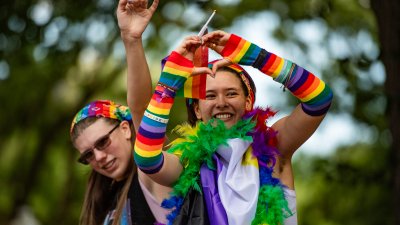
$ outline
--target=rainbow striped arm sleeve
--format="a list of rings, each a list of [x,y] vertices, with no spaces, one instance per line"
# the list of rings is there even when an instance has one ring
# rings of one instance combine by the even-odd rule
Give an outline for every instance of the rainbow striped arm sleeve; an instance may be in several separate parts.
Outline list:
[[[232,62],[244,65],[250,65],[258,69],[265,74],[269,75],[276,81],[282,84],[291,91],[291,93],[301,101],[303,111],[309,115],[314,116],[319,116],[324,114],[329,110],[333,97],[333,93],[330,87],[312,73],[290,61],[282,58],[261,48],[254,44],[233,34],[232,33],[222,52],[221,50],[221,55]]]
[[[166,129],[169,118],[170,111],[174,102],[175,91],[180,89],[193,70],[193,63],[187,59],[175,52],[172,52],[167,61],[162,71],[158,85],[157,85],[151,100],[145,112],[136,136],[136,139],[134,147],[134,158],[137,165],[142,171],[148,174],[157,173],[162,168],[164,160],[162,150],[165,138]]]

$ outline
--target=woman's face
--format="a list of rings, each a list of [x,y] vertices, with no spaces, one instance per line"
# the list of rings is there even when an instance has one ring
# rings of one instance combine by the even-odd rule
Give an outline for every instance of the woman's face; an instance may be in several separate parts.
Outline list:
[[[199,104],[194,106],[194,110],[198,119],[200,119],[206,122],[213,118],[217,118],[222,120],[228,128],[229,128],[238,122],[244,114],[246,110],[251,110],[251,101],[249,97],[246,97],[239,77],[231,72],[227,71],[217,71],[215,78],[207,76],[206,87],[206,100],[199,100]]]
[[[103,175],[118,181],[125,178],[129,168],[130,160],[132,160],[131,141],[131,132],[129,124],[127,121],[123,121],[109,136],[111,143],[101,151],[93,147],[94,143],[111,131],[115,126],[102,119],[100,119],[85,129],[83,131],[78,137],[75,142],[75,146],[81,154],[86,151],[92,149],[94,155],[93,159],[89,160],[89,164],[94,170]]]

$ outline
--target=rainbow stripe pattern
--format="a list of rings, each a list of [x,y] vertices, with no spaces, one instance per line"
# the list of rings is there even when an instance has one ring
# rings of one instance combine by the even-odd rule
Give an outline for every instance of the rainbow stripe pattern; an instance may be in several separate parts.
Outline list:
[[[132,116],[130,110],[127,106],[119,105],[112,101],[108,100],[98,100],[91,102],[86,105],[77,113],[73,119],[70,130],[71,133],[76,124],[85,119],[89,117],[102,117],[114,119],[121,121],[126,120],[130,123],[132,123]]]
[[[205,99],[205,95],[207,74],[199,74],[201,75],[192,76],[188,78],[184,84],[184,88],[178,90],[177,95],[178,96],[189,98],[204,99]]]
[[[201,99],[205,99],[205,95],[206,85],[207,74],[201,74],[197,75],[188,77],[184,84],[184,87],[176,91],[176,96],[180,97],[191,98]],[[163,69],[169,57],[169,55],[162,60],[161,64],[161,68]],[[201,58],[204,58],[204,53],[196,58],[196,54],[195,57],[194,62],[196,65],[196,59],[200,64],[201,62],[198,61],[203,59]],[[200,66],[204,66],[202,65],[197,65]],[[207,53],[208,55],[208,50]]]
[[[250,65],[258,69],[265,74],[269,75],[276,81],[282,84],[290,90],[292,94],[298,98],[302,103],[303,111],[309,115],[314,116],[319,116],[324,114],[329,110],[333,96],[332,89],[312,73],[290,61],[282,58],[261,48],[254,44],[233,34],[232,33],[226,45],[220,54],[225,58],[234,63],[245,65]]]
[[[134,149],[134,158],[137,165],[142,171],[148,174],[157,173],[162,167],[164,161],[162,151],[169,114],[173,104],[175,95],[171,90],[179,90],[191,73],[193,69],[193,63],[176,52],[172,52],[165,64],[162,71],[159,82],[163,84],[157,86],[150,102],[145,112],[137,134]]]

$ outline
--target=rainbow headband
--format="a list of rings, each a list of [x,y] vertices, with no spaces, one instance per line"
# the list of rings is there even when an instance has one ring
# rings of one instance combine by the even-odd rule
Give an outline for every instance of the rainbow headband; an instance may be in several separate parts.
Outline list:
[[[98,100],[90,103],[83,107],[75,116],[73,120],[71,125],[70,132],[71,132],[76,124],[85,119],[91,117],[101,117],[115,119],[122,121],[126,120],[130,123],[132,123],[132,116],[130,111],[128,107],[114,103],[113,101],[107,100]]]

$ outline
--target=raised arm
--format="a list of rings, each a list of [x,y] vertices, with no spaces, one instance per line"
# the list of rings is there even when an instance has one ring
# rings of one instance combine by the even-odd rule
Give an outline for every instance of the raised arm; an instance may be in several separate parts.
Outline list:
[[[160,78],[150,102],[145,112],[136,137],[134,158],[138,167],[152,179],[156,182],[163,185],[170,186],[177,180],[182,170],[182,167],[177,156],[167,153],[162,151],[165,138],[165,134],[169,117],[170,111],[173,105],[176,91],[183,87],[184,83],[194,70],[193,61],[194,50],[201,44],[200,40],[197,36],[187,37],[178,48],[169,55],[161,74]]]
[[[147,4],[148,4],[147,0],[120,0],[118,6],[117,13],[118,23],[120,30],[122,39],[125,47],[127,64],[127,103],[131,111],[133,123],[136,131],[136,133],[147,105],[151,98],[152,88],[151,78],[143,47],[142,42],[142,35],[157,7],[159,0],[154,0],[151,6],[148,8]]]
[[[222,31],[216,31],[208,34],[203,37],[206,44],[214,50],[222,55],[225,59],[214,65],[213,72],[219,67],[231,63],[235,63],[252,66],[258,69],[265,74],[272,77],[276,81],[283,84],[291,93],[301,101],[300,105],[288,116],[283,118],[275,123],[272,127],[278,132],[277,136],[278,140],[278,148],[284,158],[290,159],[293,154],[315,131],[323,119],[331,104],[333,95],[331,89],[321,80],[305,69],[288,60],[284,59],[257,46],[233,34],[229,34]]]

